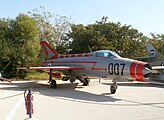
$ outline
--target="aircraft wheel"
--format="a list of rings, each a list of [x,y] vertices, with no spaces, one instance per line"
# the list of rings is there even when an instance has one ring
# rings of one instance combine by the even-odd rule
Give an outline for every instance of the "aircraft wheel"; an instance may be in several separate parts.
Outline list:
[[[110,89],[111,94],[115,94],[116,92],[116,90],[114,86],[111,86]]]
[[[85,79],[81,82],[83,82],[83,86],[87,86],[89,83],[89,79],[87,78],[83,78]]]
[[[57,80],[52,80],[51,83],[51,88],[57,88],[56,81]]]
[[[111,94],[115,94],[116,93],[117,85],[115,81],[111,86],[110,89]]]
[[[75,82],[75,79],[70,79],[71,84],[72,83]]]

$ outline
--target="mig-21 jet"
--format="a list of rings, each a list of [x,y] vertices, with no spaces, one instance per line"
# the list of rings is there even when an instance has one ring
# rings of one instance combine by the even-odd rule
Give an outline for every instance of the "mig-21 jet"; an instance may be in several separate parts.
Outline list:
[[[64,81],[69,80],[72,84],[76,79],[80,80],[83,84],[85,86],[89,84],[89,81],[90,77],[104,78],[106,79],[113,80],[113,82],[111,86],[110,87],[110,91],[113,95],[116,91],[117,87],[115,80],[126,79],[132,79],[138,81],[144,81],[144,79],[149,77],[151,75],[152,69],[150,65],[146,62],[125,58],[124,58],[120,56],[116,53],[112,51],[107,50],[103,50],[95,51],[90,53],[74,54],[68,54],[66,55],[60,54],[52,47],[50,45],[47,41],[42,41],[40,42],[42,50],[44,54],[44,60],[41,66],[33,66],[22,68],[20,69],[35,70],[39,70],[48,71],[49,73],[49,81],[52,88],[56,88],[56,80],[52,79],[53,75],[58,76],[62,75],[61,74],[61,73],[65,75],[62,79]]]

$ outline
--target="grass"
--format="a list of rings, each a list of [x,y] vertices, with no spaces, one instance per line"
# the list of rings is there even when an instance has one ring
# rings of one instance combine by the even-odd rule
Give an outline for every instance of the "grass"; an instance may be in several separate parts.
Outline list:
[[[49,79],[49,77],[48,73],[44,72],[32,71],[30,71],[26,77],[23,79],[30,80],[42,80]]]

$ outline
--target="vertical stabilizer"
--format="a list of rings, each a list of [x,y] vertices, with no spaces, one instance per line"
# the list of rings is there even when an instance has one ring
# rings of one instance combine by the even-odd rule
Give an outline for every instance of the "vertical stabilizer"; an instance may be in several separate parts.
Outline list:
[[[155,66],[159,66],[164,64],[164,56],[157,51],[149,42],[148,44],[146,44],[147,51],[149,59],[148,63],[149,61],[150,63],[150,64]]]
[[[56,59],[58,58],[58,54],[50,45],[47,41],[42,41],[40,42],[42,50],[43,51],[45,60],[49,60]]]

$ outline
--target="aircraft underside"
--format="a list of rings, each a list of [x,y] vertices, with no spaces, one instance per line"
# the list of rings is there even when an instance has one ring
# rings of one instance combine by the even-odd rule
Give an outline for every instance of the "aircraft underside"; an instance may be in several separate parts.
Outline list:
[[[95,78],[99,78],[97,77],[99,76],[100,79],[100,75],[99,75],[96,76],[95,74],[91,75],[93,74],[88,75],[84,75],[84,72],[73,74],[73,72],[71,71],[66,71],[68,72],[64,72],[68,74],[63,76],[61,77],[60,77],[62,81],[71,81],[69,82],[73,83],[77,80],[79,80],[82,84],[83,82],[83,86],[85,86],[89,85],[90,79],[91,76]],[[57,85],[56,80],[52,79],[53,75],[52,71],[50,71],[49,76],[49,81],[51,88],[57,88]],[[117,84],[114,80],[110,87],[110,91],[112,95],[113,94],[116,93],[117,85]],[[105,78],[107,77],[101,74],[102,75],[101,78]],[[88,74],[88,71],[87,72]]]

